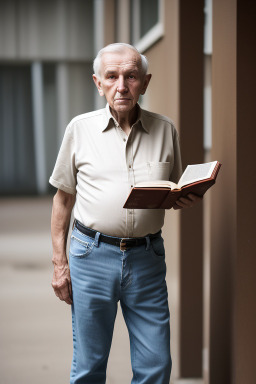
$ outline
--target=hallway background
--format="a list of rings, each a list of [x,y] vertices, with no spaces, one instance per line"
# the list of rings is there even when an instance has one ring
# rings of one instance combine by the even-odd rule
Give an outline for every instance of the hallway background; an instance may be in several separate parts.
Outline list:
[[[55,191],[48,183],[66,126],[75,115],[104,107],[105,101],[99,97],[92,80],[92,62],[97,51],[106,44],[122,41],[133,44],[148,57],[153,76],[148,91],[141,101],[142,107],[172,117],[179,132],[183,165],[219,160],[223,165],[215,187],[207,193],[202,204],[187,212],[168,211],[163,232],[167,253],[167,279],[171,317],[171,338],[173,361],[172,383],[237,384],[254,384],[256,380],[255,368],[256,312],[256,280],[253,273],[256,269],[255,204],[254,194],[244,191],[255,190],[256,182],[252,169],[256,132],[255,127],[256,3],[252,0],[119,0],[1,0],[0,5],[0,240],[0,303],[2,310],[0,316],[0,364],[1,372],[0,384],[47,381],[68,382],[71,353],[70,309],[56,300],[50,286],[51,272],[50,214],[52,197]],[[118,316],[109,365],[108,384],[129,383],[131,378],[128,336],[121,316]]]

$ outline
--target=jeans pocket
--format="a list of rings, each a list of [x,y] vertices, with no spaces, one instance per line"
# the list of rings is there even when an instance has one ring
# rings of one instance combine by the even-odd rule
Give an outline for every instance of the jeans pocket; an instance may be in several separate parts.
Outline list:
[[[88,241],[84,239],[84,240],[73,234],[71,235],[70,248],[70,255],[77,258],[84,258],[88,256],[91,253],[94,246],[94,242],[93,239],[88,238]]]
[[[158,259],[164,259],[165,257],[165,253],[164,242],[162,237],[160,237],[153,240],[151,240],[151,252],[154,257]]]

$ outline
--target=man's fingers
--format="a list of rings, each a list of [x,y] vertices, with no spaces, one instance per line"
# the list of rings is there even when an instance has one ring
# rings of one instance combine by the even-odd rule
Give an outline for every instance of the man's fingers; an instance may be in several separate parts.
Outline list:
[[[54,292],[56,296],[60,299],[60,292],[56,289],[54,289]]]
[[[204,198],[202,197],[191,193],[186,196],[192,201],[195,202],[199,200],[201,200]]]
[[[54,290],[55,294],[61,301],[65,301],[68,304],[72,304],[72,298],[71,291],[72,293],[71,282],[67,279],[63,282],[59,283],[54,281],[52,282],[52,286]]]
[[[176,209],[181,209],[184,207],[182,207],[176,203],[173,205],[173,209],[178,210]]]
[[[182,197],[177,200],[173,208],[175,209],[188,208],[193,207],[198,201],[202,200],[202,197],[192,194],[188,194],[186,197]]]
[[[55,292],[56,298],[57,296],[59,300],[63,301],[64,300],[62,294],[62,292],[58,289],[54,289],[54,294]]]
[[[69,290],[69,295],[72,301],[72,285],[70,281],[69,282],[68,286]]]
[[[64,301],[68,304],[72,304],[72,300],[70,295],[68,286],[66,287],[65,288],[61,290],[57,289],[54,289],[55,295],[62,301]]]
[[[185,206],[183,205],[188,205],[189,204],[191,200],[187,198],[181,197],[178,201],[177,203],[182,205]]]
[[[68,304],[72,304],[72,301],[70,293],[69,283],[62,289],[61,293],[62,297],[62,300],[66,302]]]
[[[180,198],[180,199],[176,201],[176,206],[177,204],[178,208],[183,208],[188,207],[191,202],[190,200],[183,197]]]
[[[62,296],[61,291],[58,285],[58,284],[53,282],[52,285],[55,295],[61,300],[62,300]]]

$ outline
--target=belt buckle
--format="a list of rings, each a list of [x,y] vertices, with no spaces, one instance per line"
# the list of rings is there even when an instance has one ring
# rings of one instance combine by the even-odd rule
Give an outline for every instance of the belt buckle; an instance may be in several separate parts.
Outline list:
[[[120,249],[121,251],[125,251],[127,249],[126,242],[126,241],[123,237],[120,242]]]

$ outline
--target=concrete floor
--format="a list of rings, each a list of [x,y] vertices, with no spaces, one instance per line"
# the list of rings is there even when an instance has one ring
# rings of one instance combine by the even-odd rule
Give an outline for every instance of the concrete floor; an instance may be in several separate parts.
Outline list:
[[[26,198],[12,199],[0,199],[0,343],[0,384],[68,384],[72,353],[72,340],[70,307],[56,298],[51,287],[52,268],[51,261],[50,221],[51,207],[51,198]],[[112,347],[108,365],[107,384],[127,384],[131,382],[132,373],[130,363],[128,334],[119,309],[117,317]],[[201,381],[177,381],[181,384],[199,384]]]

